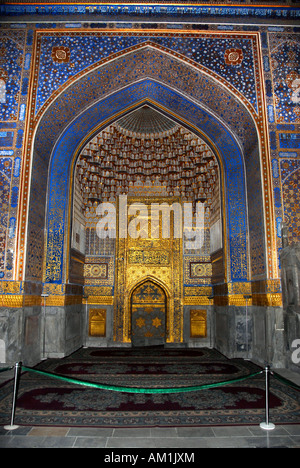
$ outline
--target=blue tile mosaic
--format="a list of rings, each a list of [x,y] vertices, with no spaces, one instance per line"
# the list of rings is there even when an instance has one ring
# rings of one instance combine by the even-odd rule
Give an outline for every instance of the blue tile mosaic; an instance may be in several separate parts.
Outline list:
[[[125,33],[117,36],[113,33],[75,33],[70,32],[67,34],[63,33],[44,35],[41,41],[41,56],[37,95],[36,112],[42,106],[52,93],[70,78],[87,67],[111,55],[127,49],[138,44],[149,41],[181,54],[185,57],[217,73],[221,79],[229,82],[256,108],[256,96],[254,63],[251,44],[252,40],[240,37],[225,38],[217,36],[213,37],[169,37],[165,34],[160,36],[151,36]],[[234,64],[226,61],[226,55],[229,51],[239,51],[240,57]]]
[[[69,31],[59,32],[60,23],[24,24],[16,22],[0,30],[0,86],[5,93],[5,102],[0,102],[0,226],[0,278],[5,276],[3,268],[12,271],[13,254],[7,252],[8,240],[13,240],[16,230],[16,215],[10,209],[17,210],[18,186],[22,162],[21,157],[23,148],[30,69],[33,57],[32,48],[35,27],[42,29],[50,27],[53,31],[45,31],[40,43],[39,68],[37,75],[37,98],[35,111],[37,113],[59,87],[70,82],[81,73],[111,55],[148,41],[175,54],[179,54],[218,76],[219,83],[230,84],[258,110],[256,67],[251,39],[241,35],[211,31],[212,26],[204,25],[211,32],[206,38],[204,34],[181,37],[174,30],[164,34],[139,33],[135,30],[125,33],[109,32],[108,23],[85,24],[74,21],[67,24]],[[236,154],[227,134],[217,136],[220,124],[208,119],[199,108],[194,112],[190,103],[186,104],[182,97],[171,96],[170,88],[200,103],[205,103],[211,112],[223,119],[227,127],[236,133],[241,148],[244,152],[247,178],[251,183],[247,189],[249,226],[239,214],[245,198],[245,188],[241,185],[234,186],[235,178],[239,178],[238,166],[230,165],[229,158],[225,158],[228,193],[228,211],[231,217],[238,216],[236,224],[228,226],[230,249],[236,252],[245,248],[245,232],[249,228],[251,242],[249,246],[252,274],[259,276],[265,273],[263,214],[259,163],[250,161],[258,140],[251,117],[247,117],[244,108],[216,84],[213,88],[209,76],[206,83],[200,73],[187,66],[179,67],[173,55],[159,57],[160,53],[157,49],[155,54],[137,58],[136,64],[123,58],[115,61],[115,69],[102,66],[97,79],[92,75],[76,88],[70,87],[70,91],[57,100],[57,108],[53,105],[48,123],[42,122],[37,140],[37,150],[42,149],[33,180],[46,171],[44,165],[56,139],[66,123],[77,116],[93,99],[101,99],[113,92],[112,108],[121,110],[139,96],[121,96],[116,87],[129,86],[135,81],[149,78],[146,95],[198,125],[200,117],[202,130],[211,135],[225,154]],[[260,30],[263,52],[264,82],[267,95],[267,104],[274,190],[274,201],[277,219],[287,218],[294,239],[300,240],[299,228],[293,217],[300,217],[293,194],[299,193],[299,174],[298,169],[300,137],[297,125],[300,121],[299,103],[295,102],[295,89],[292,85],[300,76],[300,50],[299,29],[292,34],[292,28],[248,26],[232,28],[236,31]],[[97,10],[118,20],[117,12],[107,6],[92,7],[67,5],[51,5],[48,9],[56,14],[71,12],[93,14]],[[245,278],[250,274],[242,265],[232,261],[230,267],[233,281]],[[65,226],[59,220],[63,214],[59,213],[52,244],[59,250],[63,242],[61,236]],[[255,9],[254,16],[267,17],[284,15],[284,9]],[[68,193],[62,193],[51,200],[64,210]],[[88,114],[96,122],[111,114],[108,107],[102,114]],[[46,13],[40,8],[24,5],[18,10],[27,9],[39,15]],[[33,218],[42,219],[40,211],[33,203],[30,212]],[[36,231],[33,231],[31,242],[33,263],[35,255],[34,244],[38,244]],[[226,63],[228,51],[235,51],[237,63]],[[133,6],[125,13],[136,14],[142,11],[140,6]],[[179,11],[177,6],[167,13],[178,17]],[[32,198],[38,197],[40,185],[32,190]],[[51,182],[53,192],[60,183],[57,178]],[[66,145],[61,148],[70,153],[76,148]],[[201,6],[196,10],[203,15],[208,9]],[[229,9],[231,15],[236,15],[237,8]],[[159,12],[165,11],[152,9],[153,18]],[[10,168],[4,168],[4,161],[10,161]],[[249,15],[249,7],[239,15]],[[278,187],[283,180],[282,197]],[[155,80],[163,83],[158,94],[158,84]],[[223,7],[216,15],[225,15]],[[106,29],[106,33],[95,30],[100,27]],[[183,10],[186,14],[193,15],[192,10]],[[64,178],[71,167],[65,167]],[[12,12],[16,6],[12,5],[7,8]],[[83,129],[74,127],[75,134]],[[117,26],[125,27],[121,20]],[[134,92],[139,88],[132,86]],[[87,122],[86,130],[91,128]]]
[[[277,179],[278,177],[279,179],[279,164],[277,159],[273,159],[272,162],[272,172],[273,178]]]
[[[274,194],[275,206],[276,208],[280,208],[281,206],[281,189],[279,187],[275,187],[277,188],[274,188]]]
[[[199,72],[176,58],[171,56],[164,51],[147,46],[141,47],[102,66],[94,69],[83,78],[74,83],[69,89],[57,99],[57,103],[48,116],[49,125],[45,119],[37,136],[37,147],[39,147],[39,134],[45,134],[40,153],[44,153],[46,148],[50,147],[54,138],[58,135],[68,119],[72,119],[88,104],[93,102],[125,84],[131,83],[146,77],[150,77],[161,82],[201,102],[215,114],[220,115],[227,125],[235,131],[244,148],[245,154],[249,154],[257,136],[253,120],[238,99],[208,76]],[[65,49],[60,51],[66,53]]]
[[[11,147],[13,144],[14,132],[10,131],[0,131],[0,147]]]
[[[268,105],[267,110],[268,108],[268,119],[270,123],[273,123],[275,118],[274,115],[274,110],[273,105]]]
[[[18,130],[16,142],[16,148],[22,148],[23,138],[24,131],[21,129],[19,130]]]
[[[282,219],[281,217],[277,217],[276,220],[276,225],[277,237],[280,238],[281,238],[282,230]]]
[[[279,133],[279,138],[280,148],[299,148],[300,150],[300,134],[294,133]]]
[[[277,148],[276,138],[276,134],[273,130],[272,133],[271,131],[269,135],[270,137],[270,145],[272,150],[276,150]]]
[[[6,268],[8,268],[6,261],[7,231],[9,227],[8,215],[9,217],[9,203],[11,183],[12,167],[12,159],[8,158],[0,157],[0,204],[1,208],[0,217],[0,271],[4,276]]]
[[[25,37],[25,32],[19,30],[17,31],[2,31],[0,33],[0,80],[2,80],[2,87],[4,82],[3,98],[0,103],[0,121],[17,120],[18,116],[18,110],[19,104],[18,100],[21,84],[21,76],[23,60],[23,52]]]
[[[300,169],[300,160],[281,160],[281,165],[282,190],[284,207],[284,219],[288,229],[288,235],[289,243],[291,244],[299,242],[300,236],[300,206],[299,191]]]
[[[64,235],[66,216],[68,209],[68,184],[66,184],[70,173],[70,158],[86,134],[92,131],[96,122],[99,124],[124,110],[124,101],[129,106],[144,99],[151,99],[178,115],[183,117],[196,126],[201,125],[201,129],[210,137],[220,135],[216,143],[219,147],[222,155],[229,151],[232,157],[224,159],[226,170],[228,197],[228,214],[229,246],[231,253],[231,281],[247,280],[249,274],[245,260],[247,249],[247,228],[245,216],[246,206],[242,158],[239,150],[233,138],[218,121],[201,109],[175,92],[162,85],[149,80],[146,80],[115,93],[88,109],[72,123],[61,137],[57,145],[51,162],[49,194],[48,225],[48,244],[46,264],[46,282],[61,283],[63,278],[64,242]]]
[[[21,164],[21,159],[20,157],[16,157],[14,161],[14,170],[13,174],[15,178],[18,178],[20,176]]]
[[[292,159],[284,160],[284,159],[280,161],[281,179],[283,184],[284,182],[285,184],[286,179],[290,177],[290,175],[296,171],[297,171],[300,166],[300,160],[296,160]]]
[[[299,85],[300,81],[295,81],[300,79],[300,40],[299,35],[283,35],[278,34],[273,36],[271,40],[271,46],[275,45],[272,51],[272,67],[274,91],[276,98],[276,112],[277,122],[279,122],[291,124],[295,122],[300,122],[299,105],[300,99],[297,95],[297,87],[299,90]]]
[[[100,5],[65,4],[58,5],[54,3],[53,5],[44,4],[36,5],[25,4],[15,5],[6,5],[0,6],[0,14],[17,17],[19,15],[30,14],[34,14],[43,16],[48,15],[64,15],[73,14],[92,16],[99,14],[106,15],[112,19],[124,16],[131,16],[150,17],[154,21],[159,17],[168,15],[169,18],[177,18],[214,17],[220,18],[229,16],[234,18],[243,17],[276,19],[285,18],[297,18],[300,16],[298,7],[287,7],[280,5],[280,9],[276,6],[246,5],[219,5],[215,6],[211,5],[185,5],[183,0],[180,5],[162,4],[150,4],[146,5],[137,3],[133,4],[118,4],[114,5],[109,3]]]
[[[10,156],[14,155],[14,150],[0,150],[0,156]]]
[[[297,158],[297,152],[291,151],[292,152],[287,151],[283,152],[281,151],[278,153],[280,158]]]

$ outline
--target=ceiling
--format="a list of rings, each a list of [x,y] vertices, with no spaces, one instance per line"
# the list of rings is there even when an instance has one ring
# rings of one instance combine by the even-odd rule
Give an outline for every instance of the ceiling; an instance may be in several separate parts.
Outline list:
[[[175,128],[176,124],[175,122],[159,112],[147,105],[145,105],[140,108],[128,114],[122,118],[117,121],[117,125],[120,129],[127,130],[133,134],[136,133],[140,136],[144,133],[144,137],[148,134],[150,134],[152,138],[159,137],[161,133],[166,132]]]
[[[97,134],[84,148],[79,156],[77,163],[76,173],[82,196],[83,202],[82,208],[83,212],[103,201],[115,201],[117,196],[121,194],[131,194],[135,187],[143,187],[147,190],[163,189],[166,196],[181,196],[182,200],[193,201],[211,202],[214,191],[219,181],[219,172],[217,160],[210,148],[202,139],[174,121],[149,106],[145,105],[123,117]]]

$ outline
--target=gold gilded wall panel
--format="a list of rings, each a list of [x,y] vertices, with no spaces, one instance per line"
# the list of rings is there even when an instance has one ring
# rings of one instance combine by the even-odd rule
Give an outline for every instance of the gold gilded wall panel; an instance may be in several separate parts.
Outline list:
[[[86,256],[86,261],[84,267],[84,283],[87,288],[90,285],[112,285],[114,281],[114,256],[107,256],[103,257],[97,256]]]
[[[191,338],[205,338],[207,335],[207,311],[205,310],[191,310],[190,313],[190,334]]]
[[[200,278],[207,277],[210,279],[212,272],[211,264],[209,263],[205,264],[196,262],[190,262],[190,277],[193,278]]]
[[[89,336],[100,337],[105,337],[106,335],[106,310],[104,309],[90,309],[89,312]]]
[[[15,308],[22,307],[23,305],[23,295],[1,295],[0,298],[0,306],[3,307],[8,307]]]
[[[128,206],[133,203],[142,203],[147,206],[149,215],[147,219],[148,223],[148,237],[134,238],[129,235],[125,238],[117,238],[115,297],[114,295],[115,307],[114,338],[117,341],[130,342],[130,295],[137,285],[149,279],[160,285],[166,293],[167,301],[167,320],[166,327],[167,333],[166,342],[183,342],[183,330],[182,277],[183,273],[182,260],[182,238],[174,238],[172,226],[170,222],[171,229],[169,238],[163,238],[161,234],[161,217],[159,222],[160,230],[159,237],[151,237],[151,223],[150,216],[152,203],[168,203],[181,202],[178,198],[151,197],[145,198],[130,197],[128,201]],[[122,217],[119,213],[118,220]]]
[[[128,255],[128,260],[129,264],[147,265],[158,266],[169,265],[170,261],[170,256],[168,250],[156,250],[158,249],[140,250],[130,249]]]

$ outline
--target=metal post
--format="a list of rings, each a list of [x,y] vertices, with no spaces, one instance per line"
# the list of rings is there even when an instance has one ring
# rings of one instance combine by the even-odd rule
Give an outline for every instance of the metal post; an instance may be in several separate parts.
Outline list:
[[[261,423],[260,422],[260,427],[265,430],[272,430],[276,427],[275,426],[274,424],[269,422],[269,366],[266,366],[265,369],[265,411],[266,421]]]
[[[251,299],[252,296],[250,295],[244,295],[244,296],[246,303],[246,309],[245,326],[246,344],[246,359],[249,359],[249,346],[248,329],[248,300]]]
[[[45,360],[46,358],[45,348],[46,336],[46,299],[49,295],[45,293],[44,293],[40,296],[44,299],[43,302],[43,328],[42,333],[43,337],[42,338],[42,360]]]
[[[88,297],[90,297],[86,294],[84,294],[83,297],[84,300],[85,298],[85,323],[83,328],[84,330],[85,335],[83,340],[84,346],[85,349],[87,347],[88,333],[88,325],[89,321],[88,316]]]
[[[213,314],[213,302],[214,296],[210,295],[209,297],[208,295],[209,302],[210,308],[209,306],[210,312],[210,322],[209,320],[210,326],[210,346],[212,349],[213,345],[213,341],[212,336],[214,323]]]
[[[16,407],[16,403],[18,387],[20,370],[21,370],[21,362],[15,364],[14,386],[13,396],[12,407],[11,417],[11,421],[10,425],[5,425],[4,428],[6,430],[14,430],[18,428],[19,426],[14,424],[15,413]]]

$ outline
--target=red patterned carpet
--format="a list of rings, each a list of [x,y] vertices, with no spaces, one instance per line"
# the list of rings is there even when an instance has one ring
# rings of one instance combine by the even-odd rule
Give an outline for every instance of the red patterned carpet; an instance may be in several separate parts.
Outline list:
[[[101,427],[119,427],[182,426],[258,424],[265,420],[265,377],[263,373],[247,379],[212,388],[186,392],[146,394],[97,389],[55,379],[48,375],[40,375],[33,372],[23,372],[20,380],[15,423],[22,425],[33,425]],[[204,348],[198,349],[168,349],[158,348],[106,349],[91,348],[79,350],[70,356],[63,359],[50,359],[39,364],[36,369],[89,382],[125,387],[152,388],[174,388],[205,385],[236,379],[256,373],[261,369],[249,361],[238,359],[229,360],[216,351]],[[300,392],[271,376],[270,383],[270,421],[276,424],[300,424]],[[0,421],[2,425],[9,424],[13,383],[10,382],[0,387]]]

